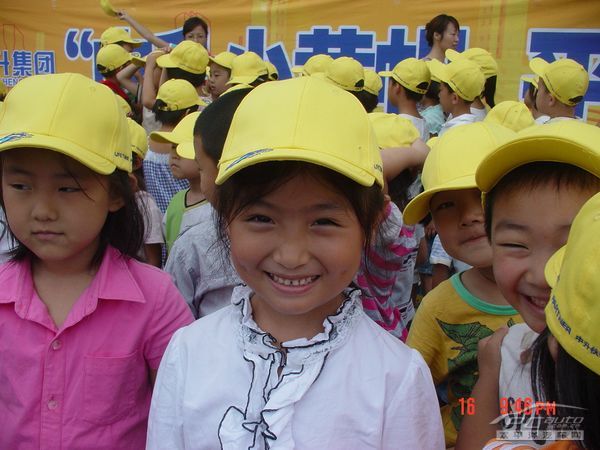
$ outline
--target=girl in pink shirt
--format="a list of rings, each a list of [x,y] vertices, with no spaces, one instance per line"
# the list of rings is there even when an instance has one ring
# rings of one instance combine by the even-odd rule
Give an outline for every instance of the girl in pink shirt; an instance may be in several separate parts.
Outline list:
[[[79,74],[32,76],[20,82],[7,97],[0,120],[0,157],[3,207],[10,231],[17,242],[10,261],[0,267],[0,414],[2,421],[0,448],[144,448],[148,410],[154,377],[164,350],[173,332],[193,320],[189,310],[166,273],[134,260],[142,244],[143,220],[137,207],[128,174],[131,170],[131,152],[127,124],[112,91]]]

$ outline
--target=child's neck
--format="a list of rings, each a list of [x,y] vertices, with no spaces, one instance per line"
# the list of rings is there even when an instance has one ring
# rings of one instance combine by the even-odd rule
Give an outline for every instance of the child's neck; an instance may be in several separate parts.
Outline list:
[[[32,276],[35,288],[39,297],[46,306],[49,314],[59,330],[62,326],[73,306],[92,281],[97,271],[97,267],[93,267],[91,262],[97,247],[96,245],[91,254],[87,249],[68,261],[53,262],[43,261],[37,258],[32,261]]]
[[[201,185],[200,180],[202,178],[198,177],[193,179],[188,179],[190,186],[186,194],[185,201],[186,205],[192,205],[200,202],[206,199],[202,192],[200,187]]]
[[[480,97],[477,97],[473,102],[471,105],[473,108],[480,109],[485,109],[485,106],[482,101]],[[470,108],[469,109],[470,111]]]
[[[466,271],[461,274],[461,280],[466,289],[474,296],[488,303],[496,305],[507,306],[508,304],[498,288],[493,273],[491,265],[490,267],[480,268],[472,268]]]
[[[282,343],[302,338],[310,339],[320,333],[324,330],[323,323],[325,318],[335,313],[344,301],[344,296],[341,294],[323,305],[304,314],[298,315],[290,315],[282,314],[270,307],[268,303],[254,294],[251,299],[253,319],[262,330],[268,333],[275,338],[277,347]]]
[[[453,118],[466,114],[470,114],[471,113],[470,108],[471,103],[468,103],[460,102],[453,106],[451,113]]]
[[[407,99],[399,99],[397,106],[400,114],[411,116],[418,118],[422,118],[417,109],[416,103]]]

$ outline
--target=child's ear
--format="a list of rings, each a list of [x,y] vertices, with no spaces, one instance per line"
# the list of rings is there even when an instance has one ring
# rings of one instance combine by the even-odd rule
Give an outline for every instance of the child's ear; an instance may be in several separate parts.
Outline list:
[[[109,202],[109,212],[115,212],[122,208],[125,204],[124,199],[120,196],[113,195],[111,198]]]
[[[459,96],[454,92],[451,94],[452,104],[454,105],[458,104],[460,100]]]
[[[557,102],[556,98],[551,94],[549,92],[548,97],[548,105],[551,107],[555,106],[556,102]]]

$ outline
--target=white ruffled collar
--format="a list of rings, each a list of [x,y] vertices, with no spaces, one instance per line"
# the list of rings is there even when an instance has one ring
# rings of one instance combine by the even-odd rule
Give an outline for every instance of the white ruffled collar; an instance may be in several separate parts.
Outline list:
[[[343,292],[346,298],[336,313],[327,317],[323,323],[323,331],[310,339],[302,338],[282,343],[280,348],[274,345],[275,339],[259,327],[253,319],[250,298],[253,292],[246,285],[234,288],[232,299],[239,343],[245,359],[251,368],[252,372],[246,405],[231,405],[225,412],[219,428],[219,438],[222,449],[259,448],[272,450],[295,448],[292,430],[292,421],[296,404],[305,394],[322,372],[329,353],[343,344],[351,333],[358,320],[362,307],[360,289],[348,289]]]

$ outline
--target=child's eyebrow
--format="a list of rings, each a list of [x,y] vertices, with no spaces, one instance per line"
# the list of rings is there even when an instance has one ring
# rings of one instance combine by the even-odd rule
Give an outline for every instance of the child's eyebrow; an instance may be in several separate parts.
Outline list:
[[[36,175],[22,166],[14,165],[15,164],[10,164],[5,166],[5,172],[11,175],[20,175],[32,177]],[[73,179],[73,175],[72,175],[67,172],[58,172],[53,174],[53,178],[64,179]]]

